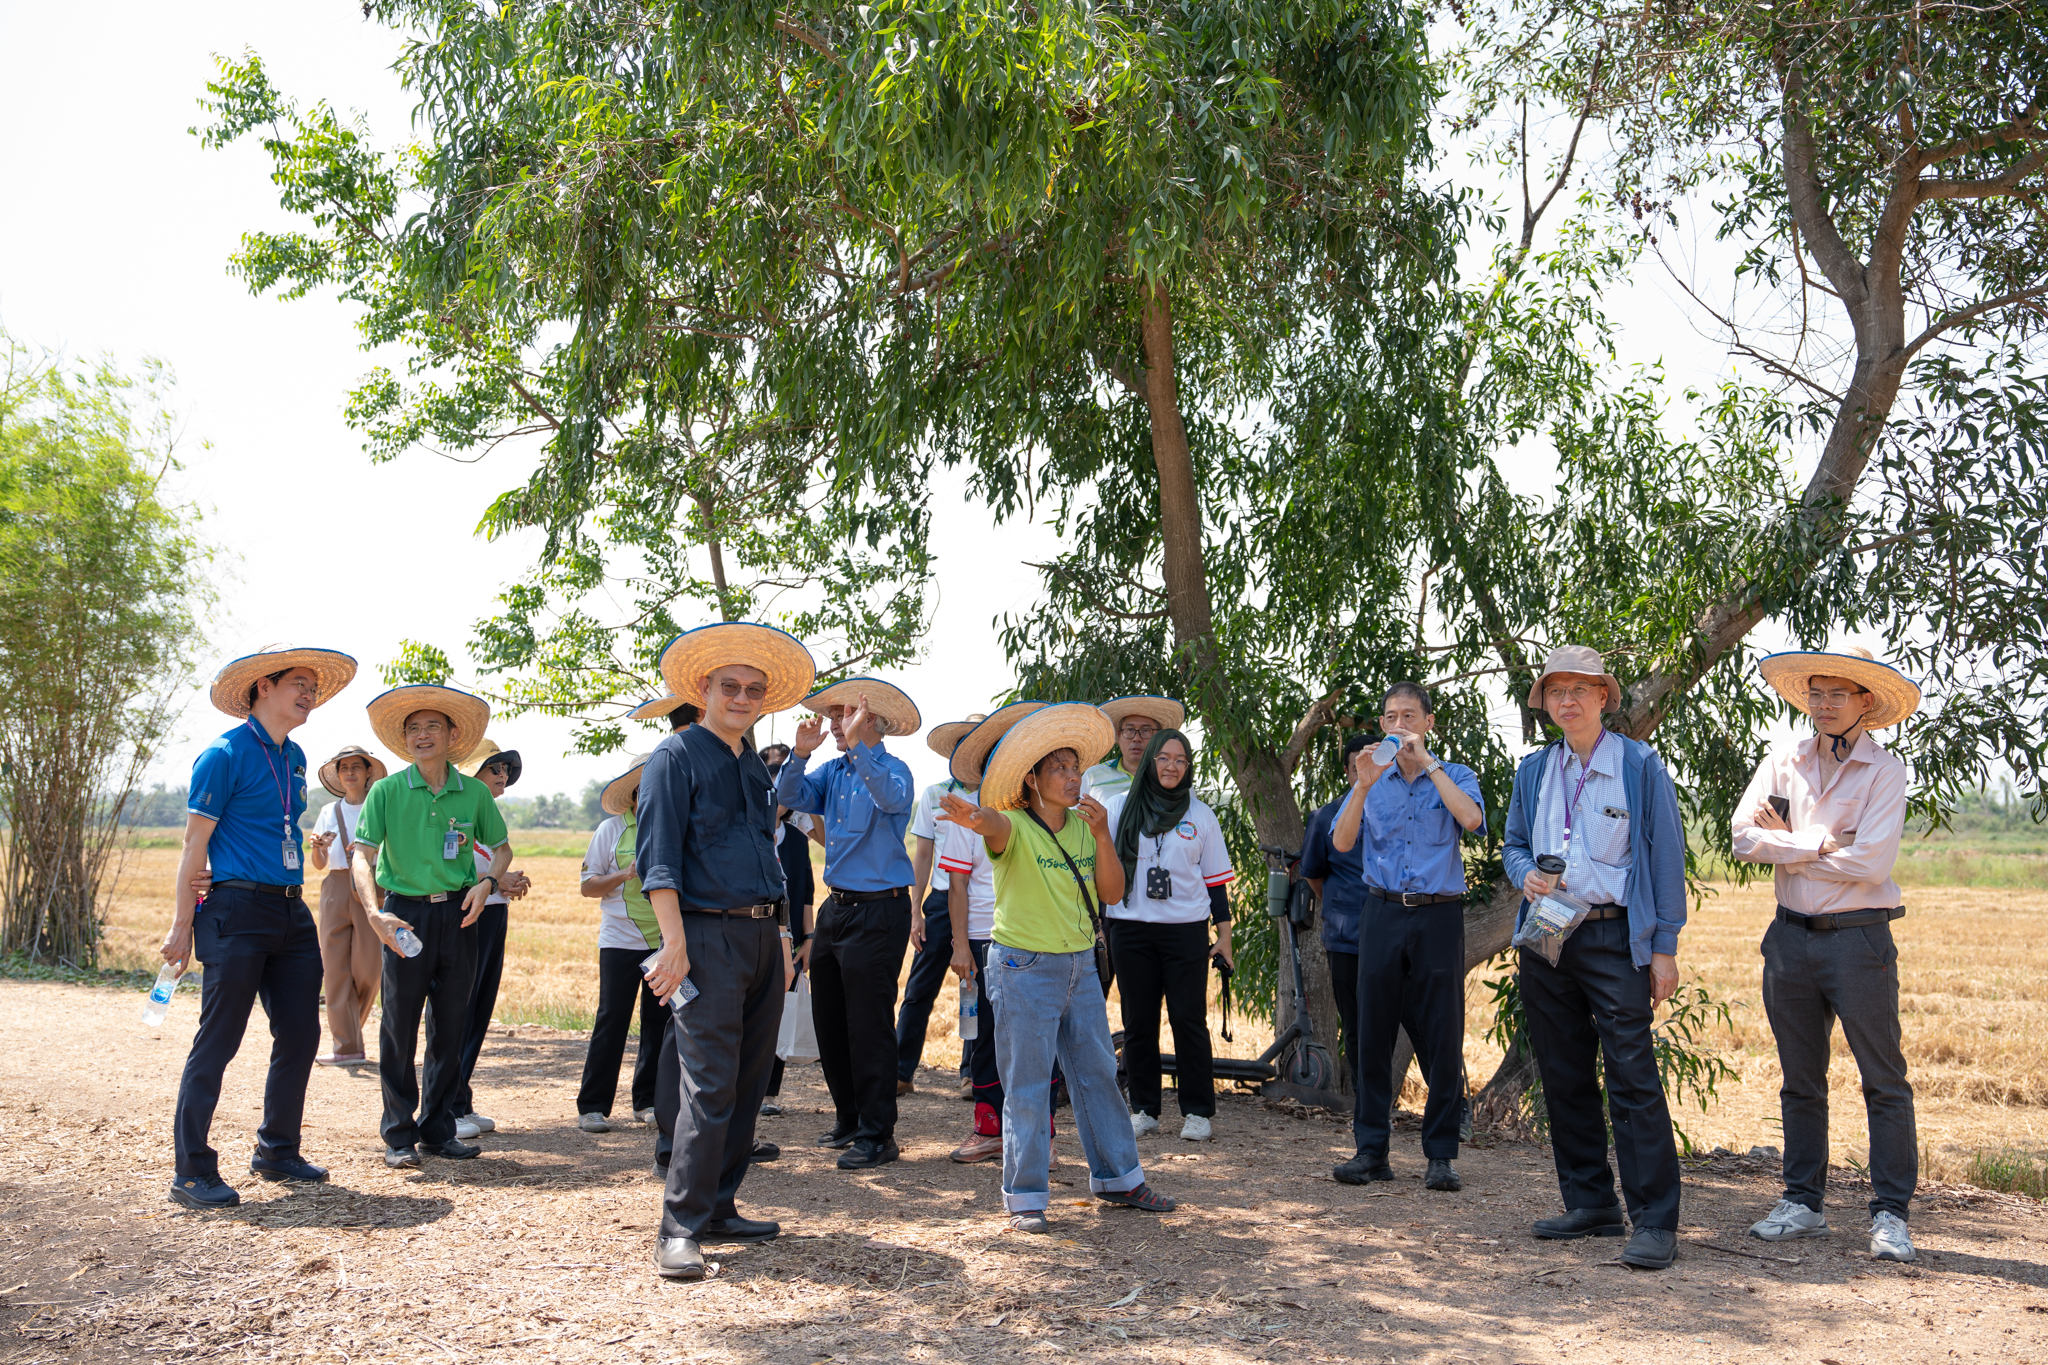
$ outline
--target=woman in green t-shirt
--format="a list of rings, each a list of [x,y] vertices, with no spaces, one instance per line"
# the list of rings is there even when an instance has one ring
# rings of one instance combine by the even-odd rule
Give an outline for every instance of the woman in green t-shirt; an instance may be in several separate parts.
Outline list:
[[[1082,755],[1104,752],[1114,736],[1110,721],[1099,709],[1082,703],[1044,707],[1011,723],[988,757],[977,806],[953,793],[944,797],[945,816],[980,835],[991,859],[996,905],[985,987],[1002,1024],[996,1037],[998,1071],[1004,1080],[1004,1201],[1013,1229],[1048,1232],[1051,1076],[1055,1055],[1064,1074],[1094,1193],[1104,1201],[1160,1213],[1176,1205],[1145,1183],[1134,1136],[1115,1080],[1116,1062],[1095,956],[1099,904],[1122,900],[1124,877],[1102,803],[1081,796]]]

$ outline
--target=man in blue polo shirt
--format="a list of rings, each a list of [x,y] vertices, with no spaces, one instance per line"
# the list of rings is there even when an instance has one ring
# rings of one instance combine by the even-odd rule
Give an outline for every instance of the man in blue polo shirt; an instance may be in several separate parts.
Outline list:
[[[835,1124],[819,1145],[844,1149],[837,1165],[844,1170],[868,1169],[897,1159],[897,1043],[893,1020],[897,984],[910,936],[912,867],[904,841],[917,789],[909,766],[883,749],[884,734],[913,735],[922,725],[916,705],[900,690],[876,678],[854,678],[816,692],[803,701],[815,714],[797,727],[792,753],[777,776],[777,799],[791,810],[823,815],[826,836],[824,878],[829,894],[818,908],[809,961],[821,1066],[836,1108]],[[807,777],[807,759],[821,744],[826,719],[842,754]]]
[[[174,922],[160,950],[165,963],[186,963],[196,956],[204,967],[199,1024],[181,1078],[174,1118],[175,1175],[170,1197],[192,1208],[221,1208],[239,1204],[239,1193],[222,1181],[209,1135],[225,1069],[240,1047],[253,1004],[261,996],[274,1040],[250,1171],[266,1180],[324,1182],[328,1172],[300,1156],[305,1090],[320,1040],[319,1002],[323,973],[317,925],[303,898],[304,848],[298,820],[306,808],[306,758],[288,735],[353,679],[355,660],[332,650],[271,650],[235,660],[219,671],[211,690],[212,703],[240,723],[207,746],[195,761],[189,788],[187,829],[174,891]],[[204,903],[196,906],[193,887],[210,866],[212,882]]]
[[[1464,880],[1460,832],[1480,830],[1485,819],[1477,777],[1470,768],[1433,758],[1424,740],[1435,724],[1428,691],[1412,681],[1390,687],[1382,705],[1381,730],[1400,745],[1392,762],[1382,767],[1369,752],[1356,765],[1353,789],[1333,824],[1332,846],[1341,852],[1359,847],[1364,895],[1359,922],[1357,975],[1358,1065],[1353,1127],[1358,1153],[1332,1173],[1342,1184],[1394,1179],[1388,1160],[1393,1099],[1392,1056],[1399,1030],[1407,1029],[1428,1086],[1421,1135],[1427,1189],[1457,1192],[1462,1185],[1452,1163],[1458,1151],[1463,1092]]]

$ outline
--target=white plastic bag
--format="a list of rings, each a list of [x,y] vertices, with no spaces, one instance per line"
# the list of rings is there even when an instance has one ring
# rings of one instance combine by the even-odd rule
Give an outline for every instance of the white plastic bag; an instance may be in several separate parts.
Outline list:
[[[818,1060],[820,1056],[817,1044],[808,974],[798,977],[795,989],[785,994],[776,1053],[785,1063],[800,1063]]]

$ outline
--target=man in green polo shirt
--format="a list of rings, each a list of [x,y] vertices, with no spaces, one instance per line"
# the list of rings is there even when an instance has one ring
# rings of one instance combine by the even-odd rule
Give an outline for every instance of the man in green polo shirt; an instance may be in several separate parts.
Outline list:
[[[460,1054],[467,1026],[477,950],[475,923],[508,869],[513,854],[501,813],[487,786],[453,767],[482,745],[490,711],[484,700],[446,686],[406,686],[386,692],[368,705],[372,727],[383,746],[413,762],[375,784],[366,796],[355,831],[351,869],[362,904],[383,907],[368,916],[384,946],[379,1064],[387,1167],[418,1168],[421,1152],[452,1159],[474,1158],[482,1149],[458,1139],[455,1099],[462,1082]],[[414,1061],[423,1010],[430,1000],[434,1010],[427,1028],[423,1102]],[[478,879],[474,849],[492,850],[490,871]]]

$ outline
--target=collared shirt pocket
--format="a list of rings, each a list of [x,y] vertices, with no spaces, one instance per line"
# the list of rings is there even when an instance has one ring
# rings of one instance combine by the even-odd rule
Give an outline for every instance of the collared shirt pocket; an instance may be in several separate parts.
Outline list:
[[[1631,820],[1628,812],[1622,808],[1609,806],[1590,813],[1587,853],[1594,861],[1613,866],[1626,866],[1631,861]]]

